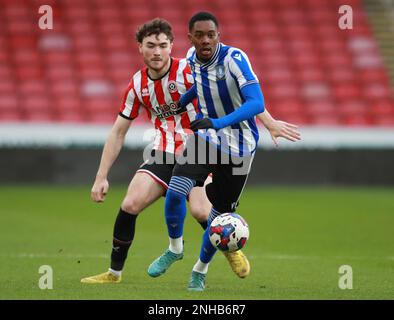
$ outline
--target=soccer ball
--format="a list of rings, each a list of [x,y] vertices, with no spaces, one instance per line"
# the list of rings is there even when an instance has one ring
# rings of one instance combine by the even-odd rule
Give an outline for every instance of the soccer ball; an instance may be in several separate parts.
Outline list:
[[[244,219],[239,215],[235,213],[225,213],[216,217],[212,222],[209,228],[209,237],[211,242],[213,246],[222,251],[233,252],[243,248],[245,244],[249,237],[249,229],[248,225]]]

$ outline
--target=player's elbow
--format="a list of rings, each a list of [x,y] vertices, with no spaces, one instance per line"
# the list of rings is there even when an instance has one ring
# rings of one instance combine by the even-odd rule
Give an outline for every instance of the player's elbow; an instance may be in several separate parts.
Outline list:
[[[264,112],[265,108],[264,101],[264,97],[260,89],[257,84],[255,85],[251,85],[245,88],[243,94],[244,92],[244,96],[246,99],[246,103],[249,105],[250,111],[254,115]]]
[[[258,111],[257,114],[259,114],[265,111],[265,108],[263,100],[262,102],[258,104],[257,111]]]
[[[257,113],[261,113],[264,112],[265,108],[264,96],[263,95],[261,91],[260,90],[257,98],[258,107],[258,111],[260,111]]]
[[[262,96],[253,100],[254,111],[255,115],[262,113],[265,109],[264,100],[263,96]]]

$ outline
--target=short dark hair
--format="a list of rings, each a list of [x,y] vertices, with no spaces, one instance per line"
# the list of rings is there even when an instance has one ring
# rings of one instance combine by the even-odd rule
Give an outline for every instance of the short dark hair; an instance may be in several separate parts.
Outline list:
[[[217,27],[218,29],[219,25],[217,18],[212,14],[208,12],[198,12],[192,16],[189,22],[189,31],[191,31],[193,29],[195,22],[200,21],[213,21],[216,27]]]
[[[136,38],[137,42],[142,43],[144,38],[149,36],[152,35],[157,35],[157,36],[162,33],[163,33],[167,36],[171,43],[173,41],[174,37],[171,24],[166,20],[161,18],[156,18],[154,19],[149,21],[139,27],[136,33]]]

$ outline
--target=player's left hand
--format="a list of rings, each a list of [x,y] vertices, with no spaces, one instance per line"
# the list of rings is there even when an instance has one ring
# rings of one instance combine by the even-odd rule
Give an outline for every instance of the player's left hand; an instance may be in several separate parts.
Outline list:
[[[278,120],[273,120],[267,127],[268,131],[270,132],[271,138],[275,145],[275,146],[279,146],[277,138],[281,137],[293,142],[295,142],[299,140],[301,140],[301,136],[297,126],[293,124]]]
[[[196,131],[197,131],[200,129],[207,129],[214,128],[212,121],[208,118],[201,118],[203,119],[198,119],[191,122],[190,125],[190,129],[195,132]]]

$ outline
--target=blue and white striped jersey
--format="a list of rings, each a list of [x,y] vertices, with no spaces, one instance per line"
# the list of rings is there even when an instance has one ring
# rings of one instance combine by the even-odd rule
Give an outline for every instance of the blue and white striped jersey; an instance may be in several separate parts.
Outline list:
[[[242,50],[219,43],[213,56],[208,62],[204,63],[199,61],[194,47],[190,48],[187,54],[187,60],[191,68],[197,90],[199,114],[197,118],[207,117],[212,118],[219,118],[231,113],[242,105],[244,101],[240,89],[245,86],[254,83],[258,83],[258,79],[251,67],[248,57]],[[239,156],[250,155],[255,151],[259,137],[255,117],[253,117],[230,127],[226,127],[218,131],[213,129],[205,130],[199,130],[198,134],[206,139],[211,143],[216,144],[224,152]]]

